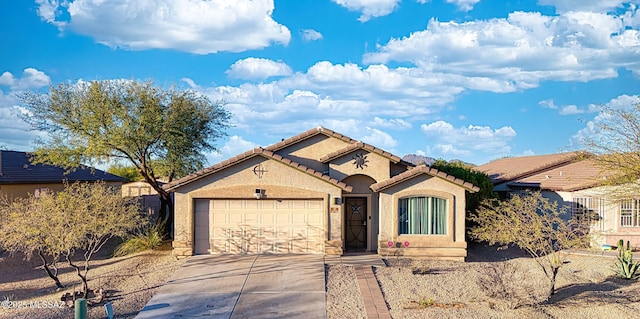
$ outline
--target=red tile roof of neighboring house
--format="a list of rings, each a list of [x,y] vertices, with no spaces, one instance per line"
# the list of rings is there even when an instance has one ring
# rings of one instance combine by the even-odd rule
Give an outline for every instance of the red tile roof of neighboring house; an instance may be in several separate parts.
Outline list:
[[[540,188],[541,190],[562,191],[575,191],[602,185],[606,180],[606,175],[603,174],[601,169],[597,166],[595,161],[590,159],[580,160],[539,172],[535,174],[508,182],[506,184],[510,187],[526,188],[531,187]]]
[[[410,169],[407,171],[386,180],[371,185],[371,189],[376,192],[396,185],[422,174],[427,174],[433,176],[442,178],[463,187],[472,192],[476,192],[481,189],[471,183],[447,174],[446,173],[424,165],[420,165]]]
[[[332,160],[352,152],[356,150],[364,150],[378,154],[390,160],[394,163],[398,163],[402,161],[401,158],[383,150],[359,141],[341,149],[326,155],[320,158],[320,161],[324,163],[330,162]]]
[[[489,175],[494,185],[505,184],[511,188],[534,188],[545,190],[570,192],[597,186],[604,184],[608,175],[597,164],[597,160],[590,154],[582,152],[565,153],[500,159],[478,167],[476,169]]]
[[[289,138],[277,143],[265,147],[266,150],[272,151],[276,151],[297,143],[304,140],[320,134],[330,137],[338,138],[348,143],[356,143],[357,141],[350,138],[341,134],[321,126],[317,127],[309,130]]]
[[[327,182],[333,184],[346,191],[351,193],[352,187],[329,176],[283,157],[269,150],[259,147],[236,156],[187,176],[183,177],[164,186],[165,190],[173,190],[194,181],[210,175],[248,159],[256,156],[260,156],[278,161],[305,173],[314,176]]]
[[[508,181],[511,181],[559,166],[565,165],[587,155],[582,152],[570,152],[568,153],[515,157],[499,159],[477,167],[475,169],[488,175],[493,183],[497,184]]]

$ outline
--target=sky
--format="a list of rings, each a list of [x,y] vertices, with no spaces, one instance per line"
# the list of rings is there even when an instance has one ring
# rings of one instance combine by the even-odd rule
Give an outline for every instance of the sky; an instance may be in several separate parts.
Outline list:
[[[399,156],[411,153],[449,160],[456,159],[480,165],[502,157],[547,154],[581,149],[580,137],[591,135],[604,107],[628,107],[640,101],[640,1],[594,0],[262,0],[37,0],[33,1],[2,1],[0,14],[0,148],[22,151],[34,150],[33,140],[45,134],[31,129],[19,116],[24,111],[16,95],[25,91],[46,92],[52,84],[97,80],[130,79],[153,82],[159,86],[195,90],[215,101],[222,101],[232,115],[227,137],[215,141],[219,151],[207,154],[210,165],[258,146],[266,146],[321,125]]]

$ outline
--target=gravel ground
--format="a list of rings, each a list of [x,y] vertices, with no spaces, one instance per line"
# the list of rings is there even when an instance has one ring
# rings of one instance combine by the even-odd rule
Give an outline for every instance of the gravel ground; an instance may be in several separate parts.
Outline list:
[[[353,266],[341,265],[333,265],[331,266],[325,266],[326,270],[326,278],[327,292],[326,296],[327,314],[329,319],[359,319],[366,318],[366,314],[363,301],[360,292],[356,278],[356,274]]]
[[[612,257],[571,255],[559,272],[556,287],[558,292],[547,301],[546,292],[549,287],[547,279],[535,261],[516,250],[498,251],[489,247],[476,247],[469,257],[469,263],[400,258],[384,260],[388,266],[373,269],[393,318],[611,318],[637,318],[640,311],[640,282],[614,278],[610,267],[616,262]],[[329,266],[327,288],[328,318],[364,318],[361,297],[355,292],[358,286],[351,266]]]
[[[90,288],[96,288],[101,287],[106,293],[106,300],[112,303],[117,318],[134,318],[158,289],[183,262],[175,260],[171,255],[171,251],[166,246],[164,250],[150,251],[128,256],[116,258],[99,258],[91,263],[91,267],[88,274]],[[65,292],[70,292],[81,287],[79,279],[69,266],[60,264],[59,277],[61,281],[68,288],[61,291],[56,291],[53,281],[49,278],[36,260],[26,261],[19,257],[0,256],[0,318],[73,318],[74,312],[72,308],[65,307],[59,308],[60,297]],[[105,318],[105,309],[101,305],[96,307],[89,307],[88,318]],[[15,301],[10,304],[7,300]],[[36,307],[32,308],[30,302]]]
[[[470,247],[468,263],[411,259],[389,259],[385,261],[388,266],[374,269],[393,318],[630,318],[637,318],[640,311],[640,282],[615,279],[610,268],[616,259],[599,256],[571,255],[559,272],[556,295],[546,302],[544,295],[548,287],[546,278],[536,263],[517,250],[498,251],[489,247]],[[93,262],[89,275],[91,287],[102,287],[106,292],[107,299],[112,302],[117,318],[133,318],[158,289],[183,262],[174,260],[169,250],[159,250],[118,258],[99,258]],[[74,316],[71,308],[50,308],[64,291],[56,291],[53,283],[35,261],[29,262],[17,257],[0,256],[0,302],[7,299],[24,302],[35,301],[40,303],[41,308],[9,309],[6,303],[0,303],[0,318],[70,318]],[[366,317],[353,266],[343,265],[326,266],[327,314],[329,319],[358,319]],[[60,269],[60,278],[70,291],[79,284],[77,277],[67,265]],[[104,318],[104,307],[90,307],[89,318]]]

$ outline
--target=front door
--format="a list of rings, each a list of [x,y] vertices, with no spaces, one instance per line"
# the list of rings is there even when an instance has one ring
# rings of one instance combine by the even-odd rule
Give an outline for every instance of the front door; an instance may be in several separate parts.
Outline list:
[[[345,197],[345,249],[348,251],[364,251],[367,247],[367,197]]]

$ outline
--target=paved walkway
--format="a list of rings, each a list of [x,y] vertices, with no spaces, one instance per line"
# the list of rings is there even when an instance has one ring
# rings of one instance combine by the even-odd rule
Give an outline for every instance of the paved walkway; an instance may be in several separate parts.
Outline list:
[[[182,318],[201,317],[226,319],[247,318],[326,318],[324,264],[323,255],[203,255],[191,257],[154,296],[135,318]]]
[[[368,319],[391,319],[391,317],[377,280],[372,270],[372,266],[363,266],[355,266],[356,277],[364,303],[366,313]]]
[[[353,254],[346,254],[342,256],[325,256],[325,263],[330,265],[341,264],[354,266],[356,277],[364,303],[367,316],[368,319],[391,319],[391,317],[377,280],[372,270],[372,267],[384,267],[386,266],[379,255],[375,254],[368,254],[357,253]]]

